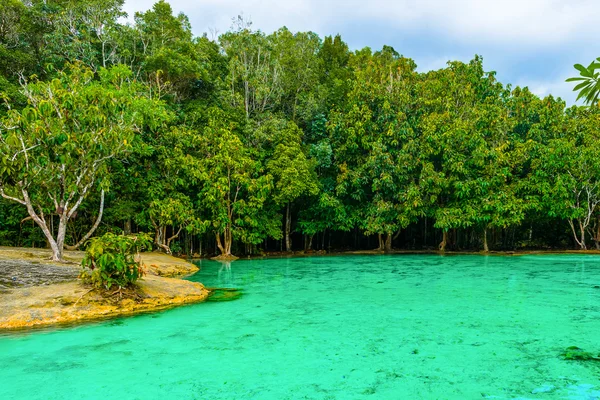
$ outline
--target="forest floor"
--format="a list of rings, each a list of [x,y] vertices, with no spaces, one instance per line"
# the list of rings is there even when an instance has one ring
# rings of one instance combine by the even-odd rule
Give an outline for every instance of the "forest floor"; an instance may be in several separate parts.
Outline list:
[[[190,274],[198,270],[196,266],[183,260],[160,253],[147,253],[142,255],[142,263],[146,271],[144,278],[137,283],[134,289],[121,292],[115,291],[101,291],[82,284],[77,278],[81,268],[79,264],[84,254],[83,252],[65,252],[65,263],[54,263],[49,260],[51,252],[41,249],[0,247],[0,331],[67,324],[79,322],[160,310],[183,304],[205,301],[209,293],[201,284],[175,278]]]

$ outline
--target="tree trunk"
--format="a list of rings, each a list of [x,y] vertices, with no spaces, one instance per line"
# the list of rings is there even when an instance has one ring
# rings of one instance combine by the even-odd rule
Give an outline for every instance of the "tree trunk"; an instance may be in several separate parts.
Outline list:
[[[229,225],[226,229],[225,234],[225,245],[226,255],[231,255],[232,241],[232,231],[230,226]]]
[[[585,237],[585,228],[581,222],[582,221],[578,221],[579,226],[580,230],[580,238],[578,238],[578,235],[576,231],[574,221],[569,219],[568,221],[572,231],[575,242],[579,245],[581,251],[582,250],[586,250]]]
[[[170,248],[170,244],[174,239],[178,238],[182,230],[182,227],[180,227],[179,230],[170,237],[166,239],[165,248],[167,254],[172,254],[172,252]]]
[[[423,243],[424,247],[427,247],[427,231],[428,223],[427,216],[425,216],[424,219],[424,239]]]
[[[596,230],[596,234],[594,236],[595,246],[597,250],[600,250],[600,217],[599,215],[597,222]]]
[[[308,234],[308,241],[307,250],[312,250],[312,244],[314,236],[314,234],[310,234],[309,236]]]
[[[378,246],[377,250],[379,251],[383,251],[384,249],[384,242],[382,236],[382,234],[378,234]]]
[[[448,240],[448,232],[447,230],[443,230],[443,237],[442,241],[439,245],[439,251],[444,252],[445,252]]]
[[[489,250],[487,238],[487,228],[488,227],[484,228],[484,233],[483,242],[484,252],[489,252]]]
[[[220,233],[217,232],[215,235],[216,235],[216,239],[217,245],[218,248],[221,253],[221,254],[225,254],[225,250],[221,241]]]
[[[105,194],[103,189],[101,192],[101,198],[99,212],[98,216],[94,224],[90,230],[79,242],[72,246],[66,245],[64,246],[69,250],[75,250],[88,240],[98,227],[101,221],[103,214],[104,202]],[[131,233],[131,221],[132,220],[128,219],[129,225],[129,233],[125,233],[127,234]]]
[[[221,241],[221,234],[216,232],[216,237],[217,245],[222,255],[227,256],[231,255],[232,241],[232,232],[230,226],[228,225],[223,233],[223,238]]]
[[[59,216],[59,225],[56,240],[57,247],[59,248],[60,253],[60,257],[62,260],[62,257],[64,249],[67,224],[68,218],[67,220],[66,210],[60,215]]]
[[[390,233],[388,233],[385,240],[384,249],[385,252],[391,252],[392,250],[392,234]]]
[[[291,237],[290,239],[291,223],[290,204],[288,201],[286,209],[286,218],[285,231],[286,251],[289,252],[291,251]]]
[[[155,226],[155,240],[154,242],[158,248],[164,250],[167,255],[171,253],[169,248],[166,243],[166,226]]]
[[[42,230],[52,250],[52,254],[51,261],[62,261],[63,257],[63,247],[58,245],[58,241],[54,239],[53,233],[50,231],[44,218],[43,212],[40,211],[40,216],[36,213],[30,200],[28,192],[22,188],[23,200],[18,200],[21,204],[25,205],[27,209],[30,216],[35,222]],[[64,243],[64,237],[63,240]]]
[[[126,235],[130,235],[132,232],[132,223],[131,218],[128,218],[125,222],[124,230],[124,234]]]

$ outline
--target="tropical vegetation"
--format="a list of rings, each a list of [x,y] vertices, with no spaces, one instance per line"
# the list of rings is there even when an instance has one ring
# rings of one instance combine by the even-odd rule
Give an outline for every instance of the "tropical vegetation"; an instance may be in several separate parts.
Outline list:
[[[231,30],[217,37],[194,36],[189,19],[162,0],[149,9],[124,20],[123,0],[3,0],[0,11],[0,155],[0,245],[50,247],[55,260],[60,260],[64,250],[84,247],[93,235],[152,232],[153,247],[167,253],[241,255],[274,251],[356,249],[437,249],[508,250],[526,248],[600,248],[600,120],[597,60],[588,67],[578,66],[577,89],[588,105],[567,107],[561,98],[536,96],[527,88],[502,84],[477,55],[469,62],[452,61],[439,71],[419,72],[414,61],[389,46],[351,50],[339,35],[322,37],[312,32],[293,32],[284,27],[270,34],[256,30],[243,17],[233,18]]]

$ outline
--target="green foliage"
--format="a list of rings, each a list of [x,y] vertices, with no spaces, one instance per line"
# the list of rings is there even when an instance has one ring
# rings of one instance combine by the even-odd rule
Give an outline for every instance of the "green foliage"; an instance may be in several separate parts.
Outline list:
[[[284,27],[269,35],[254,29],[242,16],[234,20],[233,28],[218,37],[194,37],[189,19],[161,0],[124,23],[123,0],[4,1],[0,5],[0,177],[0,244],[42,245],[47,241],[53,248],[82,240],[98,214],[99,199],[106,193],[106,208],[100,231],[118,232],[153,231],[154,245],[165,251],[254,252],[283,247],[283,237],[289,250],[302,233],[307,249],[316,237],[321,247],[372,247],[369,236],[386,237],[386,247],[392,247],[392,238],[399,236],[403,247],[432,247],[444,233],[453,235],[455,248],[480,246],[481,239],[509,248],[521,245],[586,246],[590,238],[600,244],[599,118],[596,107],[567,107],[559,98],[538,98],[526,88],[503,86],[477,56],[468,63],[453,61],[437,71],[418,72],[415,63],[388,46],[351,51],[340,35],[321,38],[313,32],[293,32]],[[578,96],[592,106],[598,102],[600,58],[586,67],[576,64]]]
[[[143,233],[127,236],[108,233],[102,236],[90,239],[82,265],[83,270],[80,278],[98,288],[109,289],[116,285],[119,289],[132,285],[143,276],[144,272],[140,260],[140,252],[147,249],[151,249],[151,241],[149,236]]]
[[[574,87],[573,91],[579,91],[577,100],[583,98],[586,103],[590,105],[598,105],[600,94],[600,71],[596,72],[600,69],[600,56],[586,67],[580,64],[575,64],[573,67],[579,71],[580,76],[567,79],[566,82],[580,82]]]
[[[283,121],[274,128],[275,132],[271,133],[274,138],[275,145],[273,153],[267,163],[267,169],[274,178],[275,182],[275,192],[272,199],[278,204],[283,205],[292,202],[304,194],[315,196],[318,192],[317,178],[314,169],[314,163],[306,155],[301,146],[302,131],[292,122],[287,122]]]
[[[0,124],[0,193],[5,198],[25,206],[31,218],[40,226],[53,250],[53,259],[58,260],[62,258],[67,223],[75,214],[82,203],[95,188],[106,190],[109,184],[109,160],[122,157],[130,151],[136,135],[143,129],[153,130],[168,116],[162,102],[149,93],[147,86],[135,80],[130,69],[122,65],[100,69],[96,72],[80,63],[68,65],[66,70],[57,72],[57,77],[47,82],[35,77],[22,88],[29,104],[23,109],[10,109]],[[60,216],[58,234],[53,233],[43,215],[54,213]]]
[[[372,55],[368,53],[362,54],[361,66],[357,68],[346,106],[332,115],[330,139],[337,158],[343,160],[339,165],[336,192],[350,204],[355,204],[359,210],[361,225],[366,234],[391,234],[407,226],[423,213],[421,195],[415,183],[418,178],[420,165],[416,162],[416,133],[406,112],[414,100],[411,96],[416,79],[415,66],[412,60],[400,57],[392,51],[386,49]]]

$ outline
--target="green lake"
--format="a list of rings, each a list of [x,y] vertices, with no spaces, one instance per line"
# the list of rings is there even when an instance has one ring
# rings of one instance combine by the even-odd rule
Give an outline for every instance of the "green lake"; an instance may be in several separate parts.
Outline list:
[[[197,304],[162,312],[60,329],[0,335],[0,399],[358,399],[600,399],[600,362],[562,360],[561,353],[571,345],[595,353],[600,353],[600,256],[558,255],[507,256],[367,255],[247,260],[226,264],[210,261],[200,262],[201,271],[189,278],[211,287],[243,288],[243,296],[235,301]]]

